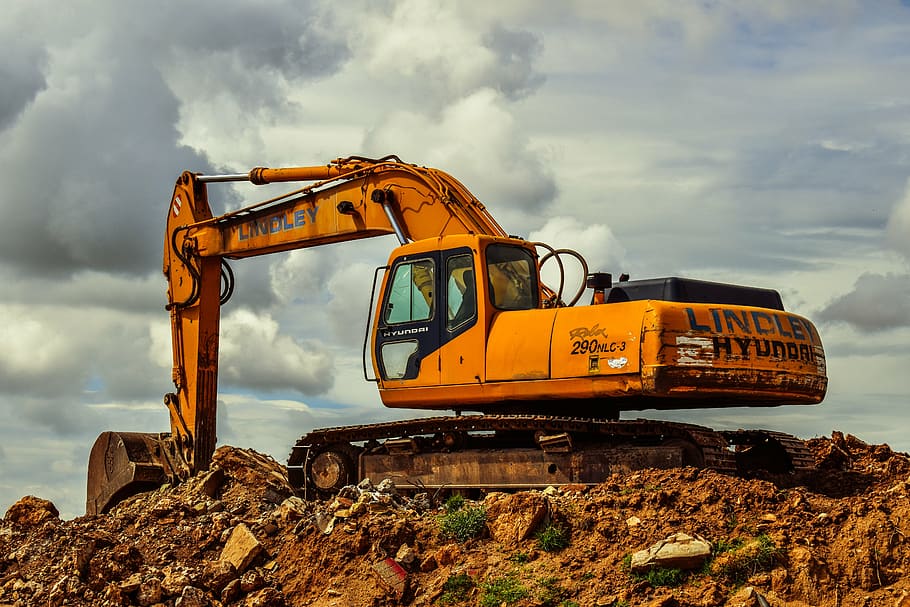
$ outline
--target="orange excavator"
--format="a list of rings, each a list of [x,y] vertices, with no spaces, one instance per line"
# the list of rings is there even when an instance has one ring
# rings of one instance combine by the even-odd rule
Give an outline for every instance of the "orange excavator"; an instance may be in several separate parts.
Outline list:
[[[610,273],[591,273],[578,253],[508,235],[462,183],[440,170],[413,165],[391,156],[379,159],[347,157],[322,166],[251,170],[248,174],[206,175],[183,172],[168,205],[163,264],[172,330],[174,391],[163,398],[171,419],[169,433],[102,432],[90,452],[86,513],[101,514],[130,495],[188,477],[208,467],[215,448],[220,310],[233,291],[231,260],[394,233],[400,244],[374,276],[375,300],[364,345],[364,376],[378,386],[385,407],[450,412],[411,420],[312,430],[293,446],[288,461],[288,480],[304,494],[324,496],[363,478],[392,478],[399,486],[468,490],[529,488],[570,483],[599,483],[616,470],[692,465],[733,472],[786,471],[812,466],[804,443],[791,435],[762,430],[717,431],[697,425],[644,419],[620,420],[620,411],[818,404],[827,387],[824,350],[816,327],[804,317],[785,311],[777,291],[674,277],[613,282]],[[239,181],[255,183],[305,182],[286,193],[215,217],[208,203],[208,184]],[[541,282],[540,267],[549,261],[562,269],[567,255],[583,266],[587,279],[571,297]],[[575,305],[588,288],[590,304]]]

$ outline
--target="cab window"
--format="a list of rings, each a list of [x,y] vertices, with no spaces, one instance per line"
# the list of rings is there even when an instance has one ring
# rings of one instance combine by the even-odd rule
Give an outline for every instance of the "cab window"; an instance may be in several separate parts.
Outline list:
[[[384,320],[390,324],[405,323],[430,319],[433,315],[434,303],[434,262],[430,259],[399,264],[395,267],[385,311]]]
[[[449,331],[453,331],[466,324],[476,316],[476,296],[475,279],[471,254],[451,256],[446,262],[446,285],[447,317],[446,327]]]
[[[493,244],[486,248],[486,261],[491,302],[497,308],[503,310],[524,310],[538,307],[537,265],[534,256],[524,248],[508,245]]]

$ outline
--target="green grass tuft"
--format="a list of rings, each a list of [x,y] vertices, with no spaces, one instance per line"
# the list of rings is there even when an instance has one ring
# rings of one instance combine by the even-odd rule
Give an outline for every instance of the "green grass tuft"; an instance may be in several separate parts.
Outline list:
[[[770,571],[782,555],[782,551],[769,536],[762,534],[752,540],[745,542],[741,540],[730,542],[726,551],[715,550],[716,556],[713,560],[710,567],[710,573],[738,585],[746,582],[751,576],[763,571]]]
[[[465,573],[458,573],[460,574],[450,576],[443,585],[443,592],[437,601],[441,604],[446,605],[463,602],[467,599],[471,591],[475,586],[475,582],[470,576]]]
[[[453,539],[463,543],[480,536],[485,531],[486,517],[485,507],[481,506],[469,506],[443,514],[438,519],[440,533],[444,538]]]
[[[504,604],[509,605],[528,597],[530,593],[528,589],[513,575],[508,575],[488,580],[480,584],[481,595],[480,600],[481,607],[499,607]]]
[[[570,542],[570,534],[568,530],[561,526],[548,523],[541,529],[536,532],[535,536],[539,548],[547,552],[556,552],[569,546]]]

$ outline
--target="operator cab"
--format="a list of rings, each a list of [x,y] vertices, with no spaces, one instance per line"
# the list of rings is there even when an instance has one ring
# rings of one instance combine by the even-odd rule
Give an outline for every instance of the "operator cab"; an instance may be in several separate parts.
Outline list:
[[[494,314],[503,311],[526,310],[538,307],[540,298],[536,256],[531,245],[522,240],[485,236],[455,235],[407,244],[397,249],[389,263],[376,312],[373,350],[374,368],[382,387],[431,386],[443,384],[481,382],[483,377],[484,335]],[[457,360],[457,364],[444,365],[445,360]],[[459,337],[458,344],[451,343]]]

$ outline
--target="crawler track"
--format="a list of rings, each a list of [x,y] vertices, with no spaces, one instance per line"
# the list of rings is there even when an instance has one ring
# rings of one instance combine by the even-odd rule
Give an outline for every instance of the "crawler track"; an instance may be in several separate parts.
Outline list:
[[[597,483],[616,470],[649,467],[697,466],[729,473],[748,474],[755,467],[780,472],[812,468],[812,456],[800,439],[782,433],[758,430],[718,431],[698,425],[650,420],[601,420],[584,418],[525,415],[474,415],[432,417],[365,425],[355,425],[314,430],[297,441],[288,459],[288,474],[292,485],[305,494],[329,495],[343,485],[358,482],[364,475],[387,475],[417,486],[491,489],[528,487],[571,482]]]

